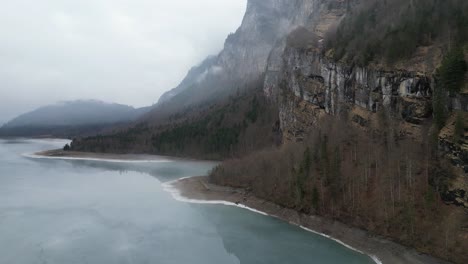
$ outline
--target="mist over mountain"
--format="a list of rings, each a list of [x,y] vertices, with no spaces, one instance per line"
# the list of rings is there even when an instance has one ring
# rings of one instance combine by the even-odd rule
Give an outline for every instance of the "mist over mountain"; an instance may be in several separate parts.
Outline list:
[[[149,120],[158,119],[188,108],[218,101],[243,89],[262,76],[265,70],[270,52],[277,41],[285,37],[292,28],[306,18],[306,14],[302,17],[291,16],[297,3],[288,4],[284,2],[273,0],[252,0],[248,2],[246,12],[239,28],[228,36],[224,44],[224,48],[219,54],[209,57],[199,65],[193,67],[178,86],[162,95],[152,114],[148,115]]]
[[[21,115],[3,125],[0,129],[0,135],[9,136],[29,136],[52,135],[61,135],[68,136],[67,133],[74,134],[82,133],[85,131],[89,132],[95,130],[111,125],[130,122],[136,119],[148,111],[149,107],[137,109],[133,107],[125,105],[94,100],[78,100],[74,101],[68,101],[42,107],[27,113]]]

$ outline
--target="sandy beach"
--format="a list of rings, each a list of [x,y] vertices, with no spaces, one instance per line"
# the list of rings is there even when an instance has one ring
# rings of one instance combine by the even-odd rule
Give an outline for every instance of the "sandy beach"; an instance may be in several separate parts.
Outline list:
[[[241,189],[237,189],[210,184],[207,177],[193,177],[179,180],[168,184],[167,189],[172,192],[176,199],[186,202],[199,203],[225,204],[245,208],[257,212],[275,217],[309,231],[326,236],[348,247],[371,256],[376,263],[393,264],[425,264],[450,263],[427,255],[421,254],[415,250],[406,247],[380,237],[371,236],[365,231],[347,226],[341,223],[320,217],[301,214],[294,210],[280,207],[280,206],[253,196]]]

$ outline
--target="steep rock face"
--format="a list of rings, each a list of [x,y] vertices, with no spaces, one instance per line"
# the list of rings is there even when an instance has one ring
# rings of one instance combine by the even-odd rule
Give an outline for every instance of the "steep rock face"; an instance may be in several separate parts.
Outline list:
[[[312,124],[317,123],[316,117],[320,116],[317,111],[322,110],[328,114],[337,115],[346,110],[350,110],[358,116],[352,118],[362,125],[368,124],[369,113],[375,113],[383,107],[391,111],[393,115],[407,122],[410,129],[422,122],[431,115],[431,98],[434,81],[430,73],[424,71],[408,70],[402,69],[396,70],[373,67],[364,68],[331,61],[321,54],[322,45],[327,33],[331,27],[336,26],[346,14],[350,4],[358,4],[360,1],[344,1],[340,0],[320,1],[302,1],[296,9],[308,12],[307,16],[299,14],[295,27],[305,27],[306,34],[314,35],[318,40],[314,43],[305,43],[301,46],[291,45],[286,37],[277,42],[270,54],[266,68],[264,88],[264,93],[272,100],[279,100],[282,126],[286,140],[296,140],[294,134],[301,135],[289,126],[294,126],[299,131],[305,131]],[[313,113],[311,118],[299,118],[294,112],[295,105],[316,109],[306,113]],[[309,120],[301,126],[299,119]],[[294,96],[285,99],[285,93],[289,93]]]
[[[317,0],[248,0],[247,9],[241,25],[235,33],[229,35],[225,43],[224,48],[218,55],[208,59],[197,67],[192,68],[180,85],[162,96],[159,103],[176,104],[183,106],[199,103],[213,95],[227,94],[230,90],[234,90],[242,83],[247,83],[260,77],[265,71],[269,55],[276,42],[284,37],[297,25],[304,24],[308,19]]]
[[[320,1],[318,0],[304,0],[297,4],[295,18],[291,18],[294,22],[295,20],[294,27],[290,27],[289,33],[294,32],[295,29],[300,28],[304,28],[303,32],[298,33],[301,35],[313,35],[317,40],[313,47],[321,46],[326,34],[330,27],[335,26],[343,17],[346,13],[349,1],[339,0]],[[288,68],[284,64],[284,56],[285,50],[288,46],[288,37],[286,36],[276,42],[269,55],[266,68],[265,77],[264,91],[267,96],[273,99],[277,97],[280,90],[279,85],[284,78],[283,74],[283,70]]]
[[[264,91],[267,96],[273,100],[282,98],[280,104],[281,122],[286,140],[294,140],[296,132],[289,126],[294,126],[299,131],[305,131],[310,124],[318,122],[312,118],[301,118],[310,121],[303,125],[296,121],[300,119],[294,112],[294,101],[307,103],[314,107],[315,111],[309,111],[314,117],[321,116],[316,112],[322,109],[328,114],[337,115],[345,109],[360,107],[355,112],[364,113],[352,118],[362,125],[369,124],[368,120],[364,120],[365,112],[374,113],[383,107],[389,109],[394,115],[408,122],[410,128],[418,124],[431,115],[431,98],[433,82],[430,73],[418,72],[414,70],[385,70],[374,67],[363,68],[330,61],[320,53],[325,36],[331,27],[336,26],[346,14],[350,4],[355,4],[359,1],[303,1],[299,4],[306,5],[298,8],[309,13],[306,20],[303,15],[299,15],[295,27],[304,27],[305,31],[302,35],[306,34],[313,35],[318,41],[292,45],[286,37],[277,42],[270,54],[266,68]],[[284,99],[284,92],[288,92],[295,96]]]
[[[328,114],[337,115],[358,107],[362,110],[351,111],[353,121],[365,126],[369,121],[365,114],[359,114],[358,112],[376,113],[379,109],[384,108],[388,110],[396,117],[408,122],[410,126],[418,125],[432,115],[431,100],[433,80],[427,75],[414,72],[400,71],[383,71],[370,68],[365,68],[350,66],[344,64],[332,62],[313,51],[310,52],[291,48],[287,48],[283,55],[283,68],[281,72],[280,83],[276,85],[293,96],[288,100],[280,102],[280,111],[282,115],[280,119],[282,127],[285,131],[290,131],[291,121],[300,119],[294,116],[290,99],[312,105]],[[286,133],[286,140],[296,140],[293,135]],[[303,130],[311,125],[306,123]],[[293,121],[293,126],[301,126]],[[314,113],[314,117],[319,116]]]

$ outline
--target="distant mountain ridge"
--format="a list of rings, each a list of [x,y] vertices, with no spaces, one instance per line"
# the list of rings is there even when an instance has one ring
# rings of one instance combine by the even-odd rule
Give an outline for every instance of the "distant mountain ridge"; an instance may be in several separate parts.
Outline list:
[[[7,136],[38,136],[46,134],[65,136],[71,136],[76,134],[85,133],[90,130],[100,129],[106,126],[130,122],[135,120],[148,111],[151,107],[140,108],[136,108],[126,105],[114,103],[108,103],[96,100],[78,100],[74,101],[67,101],[41,107],[37,109],[19,116],[4,124],[0,129],[0,135]]]

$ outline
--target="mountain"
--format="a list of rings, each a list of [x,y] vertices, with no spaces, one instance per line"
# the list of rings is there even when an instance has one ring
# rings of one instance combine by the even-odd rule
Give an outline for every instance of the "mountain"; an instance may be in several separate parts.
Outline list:
[[[302,18],[293,17],[298,1],[289,2],[274,0],[249,0],[246,11],[241,25],[236,32],[229,35],[225,41],[224,48],[218,55],[209,57],[199,65],[192,68],[182,82],[176,87],[163,95],[156,106],[148,116],[148,120],[160,119],[164,116],[172,115],[177,112],[191,107],[198,106],[228,97],[254,82],[263,75],[270,52],[277,40],[285,37],[292,27],[306,19],[308,13],[304,13]]]
[[[71,149],[101,152],[137,152],[223,159],[223,163],[209,175],[212,183],[246,189],[255,196],[308,215],[318,215],[345,223],[391,239],[420,251],[456,263],[468,263],[468,232],[466,226],[468,219],[468,32],[468,1],[462,0],[249,0],[245,16],[239,29],[228,37],[221,53],[194,67],[178,87],[164,95],[156,107],[132,126],[116,133],[74,139]]]
[[[147,112],[150,108],[144,108],[136,109],[132,107],[124,105],[93,100],[78,100],[59,103],[42,107],[27,113],[21,115],[3,125],[0,129],[0,135],[7,136],[36,136],[49,135],[71,136],[90,133],[93,131],[97,131],[109,126],[133,121]]]

